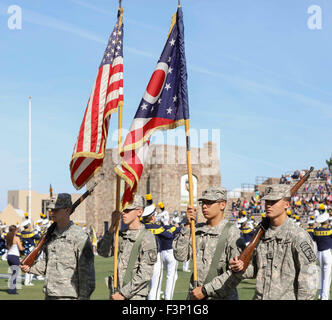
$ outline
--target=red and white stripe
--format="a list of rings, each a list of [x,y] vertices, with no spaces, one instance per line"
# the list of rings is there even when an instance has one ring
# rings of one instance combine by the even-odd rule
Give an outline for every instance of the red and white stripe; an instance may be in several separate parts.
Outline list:
[[[135,118],[132,123],[129,132],[126,137],[126,139],[123,146],[123,150],[126,151],[137,148],[138,145],[141,145],[150,138],[151,134],[156,130],[164,127],[169,128],[172,124],[177,125],[172,119],[153,117],[151,118]]]
[[[118,104],[123,103],[123,56],[118,56],[113,61],[112,65],[107,64],[100,67],[87,105],[79,133],[77,141],[75,145],[70,167],[72,183],[76,189],[82,188],[88,181],[99,167],[102,166],[108,131],[110,115],[117,111]]]
[[[150,141],[148,140],[139,147],[135,149],[122,152],[122,163],[114,169],[116,173],[122,177],[125,181],[125,188],[124,193],[122,197],[122,209],[124,210],[127,205],[132,202],[135,191],[136,193],[137,186],[143,171],[144,165],[146,159],[148,154]]]

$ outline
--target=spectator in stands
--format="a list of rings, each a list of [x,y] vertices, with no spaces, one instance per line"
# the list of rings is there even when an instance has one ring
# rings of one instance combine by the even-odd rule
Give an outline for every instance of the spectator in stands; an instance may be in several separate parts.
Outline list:
[[[279,182],[281,184],[286,184],[286,179],[284,175],[282,175]]]
[[[299,179],[300,175],[300,171],[298,170],[296,170],[291,177],[293,179]]]
[[[307,184],[305,187],[305,191],[308,192],[312,192],[313,189],[312,188],[311,183]]]
[[[316,174],[316,179],[319,179],[324,180],[324,174],[322,170],[323,169],[319,169]]]
[[[236,202],[234,201],[232,201],[232,211],[236,210]]]

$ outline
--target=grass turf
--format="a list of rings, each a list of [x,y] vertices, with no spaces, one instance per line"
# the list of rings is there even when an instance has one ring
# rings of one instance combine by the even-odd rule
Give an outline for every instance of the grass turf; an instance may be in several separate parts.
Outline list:
[[[24,286],[24,280],[16,296],[8,294],[8,279],[0,278],[0,300],[44,300],[44,295],[42,289],[44,281],[37,280],[33,280],[34,286]],[[108,300],[109,292],[106,286],[105,279],[107,276],[113,273],[113,258],[104,258],[99,256],[95,256],[96,287],[91,297],[91,300]],[[185,300],[187,295],[190,276],[191,276],[191,272],[182,272],[182,263],[178,263],[178,277],[174,293],[173,300]],[[255,280],[243,280],[238,286],[239,300],[251,300],[254,294],[255,284]],[[0,260],[0,274],[9,274],[9,271],[7,262]],[[166,270],[163,271],[163,282],[162,291],[165,286]],[[23,279],[24,279],[24,273],[22,273]]]

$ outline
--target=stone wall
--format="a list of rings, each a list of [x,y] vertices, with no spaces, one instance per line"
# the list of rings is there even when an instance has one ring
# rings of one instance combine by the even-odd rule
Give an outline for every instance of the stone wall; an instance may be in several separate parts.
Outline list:
[[[168,212],[181,211],[185,210],[188,201],[184,187],[185,183],[183,176],[187,174],[186,151],[186,147],[167,145],[157,145],[150,145],[149,153],[139,184],[137,193],[145,197],[146,193],[151,193],[155,204],[159,202],[163,202],[165,207]],[[111,212],[116,208],[116,175],[113,170],[118,160],[116,149],[107,149],[102,170],[104,174],[104,180],[97,185],[93,193],[86,200],[86,221],[88,228],[91,224],[95,227],[97,234],[103,234],[106,221],[110,226],[111,218]],[[191,153],[192,172],[194,176],[194,180],[197,179],[197,187],[196,194],[199,198],[203,190],[209,187],[221,185],[220,164],[218,155],[216,145],[211,142],[204,144],[203,148],[192,148]],[[199,208],[198,222],[204,220]],[[90,181],[87,187],[91,186],[94,181]]]

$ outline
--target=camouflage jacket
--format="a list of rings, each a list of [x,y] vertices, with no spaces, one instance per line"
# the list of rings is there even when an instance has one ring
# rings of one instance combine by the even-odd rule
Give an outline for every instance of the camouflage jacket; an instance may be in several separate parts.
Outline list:
[[[134,230],[126,230],[120,234],[121,240],[120,240],[118,260],[118,277],[119,291],[126,299],[137,300],[145,300],[149,292],[148,285],[152,277],[154,265],[157,260],[157,245],[155,237],[151,232],[146,232],[142,240],[139,250],[138,257],[133,270],[133,277],[129,283],[124,286],[122,284],[129,260],[130,254],[134,244],[140,232],[145,229],[144,225],[141,225],[140,229]],[[97,250],[98,254],[104,257],[109,257],[114,255],[114,233],[106,232],[103,238],[97,243]]]
[[[92,246],[87,233],[83,231],[80,227],[71,222],[61,234],[55,229],[51,236],[51,240],[46,243],[43,253],[43,258],[35,263],[30,269],[30,273],[41,275],[45,275],[44,292],[47,297],[58,297],[82,299],[89,299],[95,288],[95,280],[94,257]]]
[[[234,226],[233,224],[229,230],[224,251],[221,255],[218,265],[218,276],[208,283],[204,284],[206,278],[214,255],[215,253],[218,240],[223,231],[225,226],[228,221],[224,218],[216,227],[210,227],[205,223],[203,223],[196,225],[196,238],[197,260],[197,274],[198,286],[202,286],[203,283],[209,299],[236,300],[238,297],[236,286],[230,287],[230,286],[221,290],[222,286],[219,281],[219,277],[229,268],[228,262],[235,256],[239,255],[245,246],[244,241],[239,230]],[[191,236],[190,228],[183,228],[173,242],[174,257],[179,261],[188,261],[192,255]],[[189,293],[193,288],[193,275],[190,282]]]
[[[225,279],[225,287],[229,285],[233,286],[232,282],[238,283],[239,279],[250,278],[256,278],[256,289],[253,299],[258,300],[311,300],[315,298],[318,282],[318,270],[316,264],[316,257],[313,242],[309,234],[303,229],[287,218],[284,224],[278,227],[271,227],[265,232],[255,250],[251,261],[245,273],[233,273],[231,278]]]

